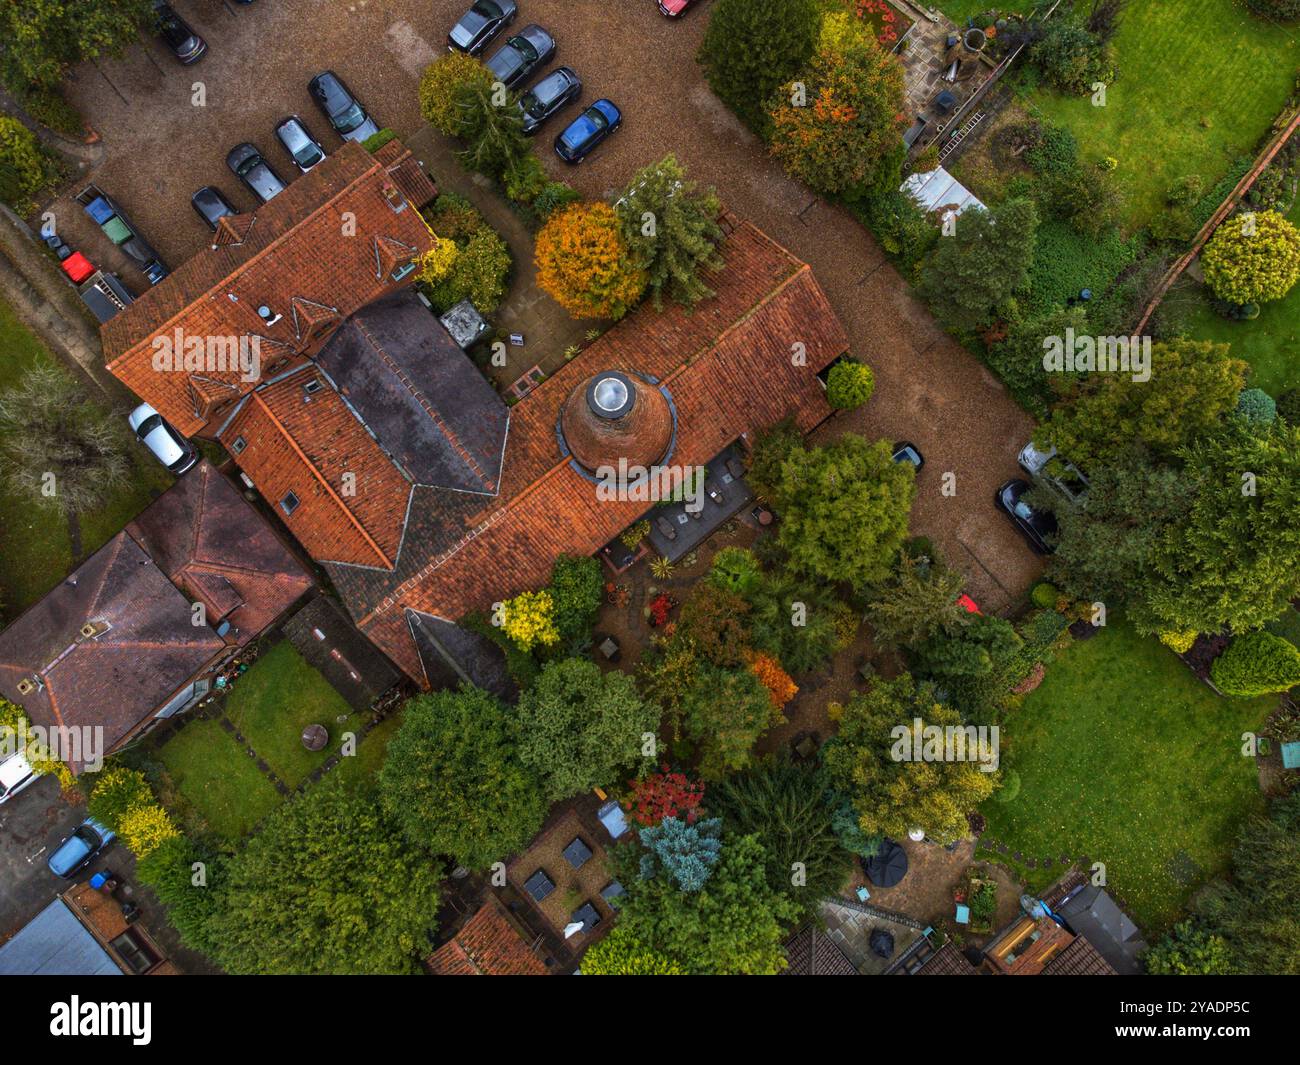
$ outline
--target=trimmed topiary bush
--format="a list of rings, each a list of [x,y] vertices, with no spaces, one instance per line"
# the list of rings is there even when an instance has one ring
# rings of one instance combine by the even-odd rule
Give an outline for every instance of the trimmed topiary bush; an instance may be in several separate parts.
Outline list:
[[[874,391],[874,377],[869,367],[862,363],[851,360],[843,360],[833,365],[828,375],[827,388],[827,397],[829,405],[836,410],[852,410],[862,406],[870,399]]]
[[[1194,630],[1165,630],[1158,634],[1159,641],[1177,654],[1184,654],[1190,651],[1196,640],[1197,634]]]
[[[1035,607],[1055,610],[1056,603],[1060,594],[1058,589],[1053,585],[1047,582],[1040,582],[1034,586],[1031,592],[1031,601]]]
[[[1269,425],[1277,418],[1277,404],[1270,395],[1258,388],[1248,388],[1240,393],[1236,409],[1238,414],[1251,424],[1258,425]]]
[[[1277,211],[1240,212],[1220,225],[1205,247],[1202,262],[1206,283],[1217,297],[1237,304],[1247,304],[1282,299],[1300,279],[1300,232]]]
[[[1300,651],[1288,641],[1271,633],[1260,631],[1236,637],[1210,668],[1214,685],[1227,695],[1249,697],[1286,690],[1300,683]]]

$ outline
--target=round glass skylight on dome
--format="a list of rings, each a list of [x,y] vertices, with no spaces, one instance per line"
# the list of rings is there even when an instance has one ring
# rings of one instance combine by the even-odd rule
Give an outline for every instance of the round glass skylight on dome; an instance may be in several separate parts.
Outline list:
[[[610,376],[601,379],[593,386],[592,397],[594,402],[601,412],[611,415],[619,412],[628,404],[629,392],[627,383],[617,377]]]

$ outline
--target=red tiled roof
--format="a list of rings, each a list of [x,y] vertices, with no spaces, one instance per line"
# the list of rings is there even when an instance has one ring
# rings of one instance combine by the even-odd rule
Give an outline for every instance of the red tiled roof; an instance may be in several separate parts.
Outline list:
[[[815,375],[849,347],[844,330],[808,267],[748,223],[740,225],[721,249],[726,266],[709,280],[717,295],[690,313],[675,305],[658,312],[646,304],[514,406],[500,493],[475,516],[452,525],[453,532],[427,559],[401,566],[402,581],[381,593],[337,567],[330,570],[364,631],[401,667],[419,680],[423,672],[403,614],[407,607],[453,621],[523,589],[543,586],[559,553],[593,554],[645,511],[646,503],[598,500],[594,484],[559,453],[556,436],[557,414],[572,391],[600,368],[623,369],[658,380],[670,391],[679,423],[671,464],[702,465],[739,436],[791,416],[805,432],[829,415],[824,390]]]
[[[976,975],[977,971],[954,944],[950,942],[945,944],[928,959],[921,968],[917,970],[916,975]]]
[[[323,387],[309,395],[303,387],[317,375],[310,363],[249,396],[218,438],[234,454],[234,440],[243,437],[245,444],[235,459],[269,503],[278,507],[281,518],[316,560],[391,569],[397,555],[412,486],[332,387]],[[280,504],[291,491],[300,503],[291,515]]]
[[[394,138],[375,152],[375,157],[408,200],[419,209],[437,197],[438,189],[409,150],[399,141]]]
[[[205,460],[162,495],[126,527],[128,532],[139,542],[162,572],[192,600],[204,602],[210,626],[228,620],[233,628],[227,639],[243,646],[297,602],[316,582],[277,536],[272,528],[220,472]]]
[[[213,412],[197,409],[189,371],[155,369],[155,337],[205,338],[211,337],[260,338],[261,381],[287,367],[293,356],[316,349],[333,327],[355,311],[398,287],[383,270],[432,247],[435,239],[417,211],[397,192],[384,164],[357,145],[350,142],[251,215],[231,219],[214,237],[215,244],[197,255],[100,328],[107,367],[133,391],[156,408],[185,436],[203,430]],[[259,382],[242,380],[239,368],[203,366],[207,396],[222,382],[246,395]],[[257,313],[262,305],[281,318],[269,325]],[[405,150],[396,142],[389,142],[390,156]],[[389,191],[402,209],[394,210]]]
[[[499,901],[492,896],[451,940],[434,952],[426,961],[427,971],[433,975],[461,976],[466,975],[508,976],[521,975],[547,975],[547,969],[532,951],[508,918]]]

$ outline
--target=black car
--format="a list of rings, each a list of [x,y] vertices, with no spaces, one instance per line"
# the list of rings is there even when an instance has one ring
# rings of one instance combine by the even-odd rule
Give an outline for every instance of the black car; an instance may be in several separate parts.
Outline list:
[[[892,458],[895,463],[911,463],[918,472],[924,464],[924,459],[918,448],[912,443],[905,441],[895,443]]]
[[[509,88],[527,81],[532,74],[551,59],[556,49],[555,41],[543,28],[534,23],[524,27],[520,34],[508,38],[505,44],[485,62],[491,73]]]
[[[285,189],[285,185],[253,144],[245,142],[236,146],[227,156],[227,164],[234,174],[264,203],[269,201]]]
[[[219,190],[211,186],[203,186],[191,196],[192,207],[208,226],[215,230],[221,218],[239,213]]]
[[[475,0],[471,7],[458,21],[448,35],[449,50],[460,51],[472,56],[479,56],[486,47],[517,16],[517,6],[514,0]]]
[[[311,80],[309,87],[310,94],[327,118],[335,132],[344,140],[363,142],[379,131],[378,125],[367,113],[359,101],[342,80],[333,71],[325,71]]]
[[[1052,513],[1044,509],[1031,507],[1022,497],[1030,490],[1030,484],[1022,479],[1017,478],[1009,481],[998,489],[995,495],[994,502],[1012,521],[1034,551],[1040,554],[1049,554],[1055,549],[1048,540],[1057,532],[1057,521]]]
[[[555,148],[558,155],[567,162],[576,164],[582,162],[591,151],[621,127],[622,119],[621,112],[610,100],[602,98],[596,101],[556,137]]]
[[[303,173],[307,173],[325,158],[325,151],[300,118],[295,114],[282,119],[275,129],[275,135],[292,159],[298,170]]]
[[[518,104],[523,117],[523,133],[530,135],[536,133],[544,122],[568,104],[581,96],[582,84],[575,72],[567,66],[562,66],[548,74],[529,90],[520,96]]]
[[[196,62],[206,53],[208,47],[204,39],[193,30],[168,3],[157,0],[154,4],[156,30],[173,52],[178,61],[186,65]]]

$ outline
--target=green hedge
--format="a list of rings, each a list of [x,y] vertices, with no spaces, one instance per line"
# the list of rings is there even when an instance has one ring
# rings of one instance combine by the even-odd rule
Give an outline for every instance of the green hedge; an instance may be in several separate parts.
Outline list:
[[[1211,667],[1211,677],[1216,687],[1229,696],[1250,697],[1286,690],[1300,683],[1300,651],[1287,640],[1268,632],[1260,631],[1236,637]]]

